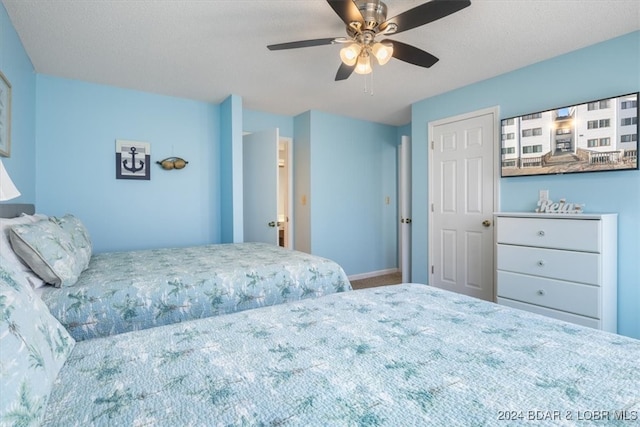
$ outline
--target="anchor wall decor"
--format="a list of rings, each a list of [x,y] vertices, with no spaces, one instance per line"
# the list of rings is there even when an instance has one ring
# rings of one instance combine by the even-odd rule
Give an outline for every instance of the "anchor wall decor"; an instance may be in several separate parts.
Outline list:
[[[116,179],[129,179],[150,180],[150,144],[145,142],[132,141],[126,140],[116,140]]]

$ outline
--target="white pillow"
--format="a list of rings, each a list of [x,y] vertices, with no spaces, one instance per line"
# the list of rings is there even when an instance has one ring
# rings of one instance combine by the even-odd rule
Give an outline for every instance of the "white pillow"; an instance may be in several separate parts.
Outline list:
[[[31,286],[37,288],[45,285],[45,282],[32,271],[30,267],[19,258],[15,253],[11,245],[9,238],[9,231],[11,227],[15,225],[28,224],[48,219],[47,215],[38,214],[30,215],[22,214],[21,216],[13,218],[0,218],[0,253],[3,258],[3,262],[13,265],[13,269],[22,272]]]

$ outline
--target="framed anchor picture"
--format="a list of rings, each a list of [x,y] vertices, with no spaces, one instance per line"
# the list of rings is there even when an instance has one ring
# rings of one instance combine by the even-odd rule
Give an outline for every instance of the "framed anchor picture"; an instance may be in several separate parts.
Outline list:
[[[126,140],[116,140],[116,179],[127,179],[150,180],[150,171],[151,167],[150,152],[150,143]]]

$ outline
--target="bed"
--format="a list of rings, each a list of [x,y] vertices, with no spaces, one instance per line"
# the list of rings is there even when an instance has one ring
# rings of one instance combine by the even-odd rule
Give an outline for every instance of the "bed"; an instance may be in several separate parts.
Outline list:
[[[34,242],[39,243],[46,236],[56,243],[56,249],[49,258],[58,261],[60,273],[56,274],[46,269],[53,261],[44,266],[37,266],[47,248],[40,249],[35,261],[27,263],[31,270],[22,265],[24,272],[49,310],[69,331],[75,340],[83,340],[243,310],[351,290],[349,281],[341,266],[329,259],[264,243],[218,244],[179,248],[168,248],[92,254],[88,233],[79,220],[70,214],[63,217],[24,216],[17,218],[27,224],[14,226],[10,230],[21,232],[19,244],[25,239],[23,259],[33,252]],[[52,234],[62,232],[65,226],[78,236],[68,246],[79,249],[59,263],[59,241],[65,237]],[[12,250],[17,251],[15,235],[11,235]],[[57,286],[42,286],[43,282],[51,283],[60,281]],[[80,265],[72,266],[77,259]],[[63,270],[71,265],[70,271]]]
[[[99,337],[197,318],[223,314],[310,297],[316,297],[352,289],[348,279],[338,264],[327,259],[262,243],[239,243],[210,245],[173,249],[162,249],[96,254],[73,286],[61,288],[48,286],[41,288],[40,296],[54,316],[68,329],[76,340]]]
[[[2,289],[6,311],[23,335],[17,338],[0,330],[2,349],[20,349],[18,355],[3,351],[3,368],[7,359],[13,360],[12,369],[29,371],[8,385],[3,374],[2,423],[24,413],[46,426],[93,425],[289,425],[293,426],[516,425],[600,425],[604,424],[633,425],[640,419],[640,341],[548,318],[418,284],[403,284],[352,291],[107,337],[73,343],[71,336],[57,338],[65,330],[52,318],[19,322],[19,297],[28,300],[28,290],[17,291],[6,283]],[[37,348],[26,330],[31,326],[37,332],[45,329],[50,328],[40,353],[60,355],[55,371],[42,376],[37,367],[29,367],[28,348]],[[32,391],[31,383],[42,385],[42,378],[52,378],[39,395]]]

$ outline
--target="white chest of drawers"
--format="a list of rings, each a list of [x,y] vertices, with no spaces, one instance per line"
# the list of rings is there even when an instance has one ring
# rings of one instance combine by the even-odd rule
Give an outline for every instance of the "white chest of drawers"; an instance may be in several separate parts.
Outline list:
[[[495,217],[497,250],[497,303],[545,315],[559,319],[611,332],[617,332],[617,214],[545,214],[523,213],[496,213]]]

